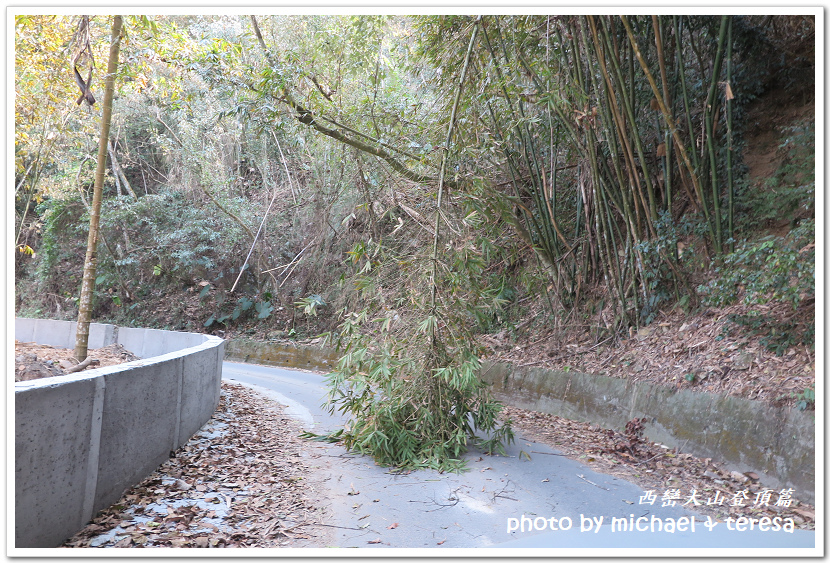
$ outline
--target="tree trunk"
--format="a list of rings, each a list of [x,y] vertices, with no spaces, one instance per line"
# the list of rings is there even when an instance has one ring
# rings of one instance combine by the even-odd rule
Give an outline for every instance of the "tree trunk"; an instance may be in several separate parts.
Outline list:
[[[119,185],[123,184],[127,193],[134,199],[138,199],[128,180],[117,158],[113,145],[108,140],[108,150],[113,170],[113,175]],[[117,181],[120,177],[120,183]],[[119,196],[120,194],[120,188],[119,190]]]
[[[117,70],[122,28],[122,16],[116,15],[113,20],[111,44],[107,70],[101,127],[92,205],[90,211],[90,227],[80,295],[75,350],[75,358],[80,362],[86,360],[97,265],[97,247],[99,232],[100,211],[108,148],[114,90],[115,74]]]

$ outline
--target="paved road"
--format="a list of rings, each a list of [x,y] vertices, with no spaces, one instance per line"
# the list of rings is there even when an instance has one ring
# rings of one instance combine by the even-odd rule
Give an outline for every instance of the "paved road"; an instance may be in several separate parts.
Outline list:
[[[518,438],[503,457],[472,451],[465,456],[469,470],[459,475],[425,470],[397,476],[364,456],[349,455],[340,445],[313,445],[317,453],[309,458],[326,485],[334,534],[327,540],[338,547],[389,548],[453,547],[570,548],[576,553],[621,554],[620,549],[639,548],[681,550],[683,555],[691,554],[690,547],[743,548],[741,555],[771,555],[776,548],[784,555],[794,554],[793,548],[812,548],[815,544],[815,532],[728,531],[722,522],[709,531],[704,517],[697,515],[694,532],[691,528],[692,513],[679,506],[662,507],[659,498],[654,505],[639,502],[645,491],[623,480],[593,472],[590,468],[560,455],[545,445]],[[321,409],[327,391],[323,375],[255,365],[224,362],[223,378],[254,387],[287,407],[287,411],[307,429],[321,434],[336,429],[344,422]],[[612,518],[625,519],[627,532],[618,531],[623,520],[617,520],[612,531]],[[666,530],[674,524],[678,528],[671,533]]]

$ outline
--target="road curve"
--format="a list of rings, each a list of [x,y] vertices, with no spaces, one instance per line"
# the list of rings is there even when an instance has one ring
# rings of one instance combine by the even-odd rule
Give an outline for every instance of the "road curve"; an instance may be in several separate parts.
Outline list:
[[[650,554],[683,555],[724,553],[736,548],[741,555],[807,555],[816,544],[815,532],[799,531],[791,534],[783,531],[730,531],[724,522],[708,529],[705,516],[696,515],[695,530],[691,531],[691,520],[695,514],[678,506],[662,507],[659,499],[652,505],[639,503],[645,491],[626,481],[598,473],[544,445],[517,437],[516,443],[507,448],[507,456],[489,456],[475,449],[465,456],[469,470],[459,475],[425,470],[402,475],[393,474],[367,457],[351,455],[340,446],[309,442],[309,464],[326,487],[325,498],[330,499],[327,542],[329,546],[373,548],[487,547],[526,548],[544,554],[553,547],[556,555],[621,555],[632,549]],[[321,434],[339,428],[344,420],[323,410],[326,391],[324,375],[251,364],[224,362],[223,378],[252,387],[287,407],[286,412],[301,422],[304,428]],[[620,527],[631,523],[631,529],[621,533]]]

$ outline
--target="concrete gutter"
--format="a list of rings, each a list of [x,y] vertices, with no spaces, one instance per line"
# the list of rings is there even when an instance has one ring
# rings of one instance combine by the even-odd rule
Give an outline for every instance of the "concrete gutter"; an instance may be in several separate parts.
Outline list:
[[[503,363],[483,362],[482,375],[484,380],[492,384],[495,396],[506,404],[623,431],[626,423],[634,418],[646,418],[644,435],[649,439],[694,455],[725,462],[730,470],[742,472],[751,471],[761,475],[764,483],[777,488],[795,488],[794,497],[815,503],[815,412],[779,407],[726,395],[675,389],[671,387],[610,377],[529,367],[518,367]]]
[[[729,470],[758,473],[765,484],[778,488],[795,488],[793,496],[811,504],[815,502],[815,412],[779,407],[731,396],[674,389],[670,387],[609,377],[484,361],[482,365],[482,378],[492,386],[496,398],[508,405],[564,417],[622,431],[629,419],[646,418],[644,435],[649,439],[700,457],[710,457],[725,464]],[[226,359],[284,367],[329,371],[337,364],[340,355],[330,349],[286,343],[272,343],[238,339],[228,342]]]
[[[70,375],[15,383],[15,548],[55,547],[86,525],[98,511],[111,505],[124,491],[151,473],[210,419],[219,401],[224,344],[222,339],[207,335],[91,324],[89,345],[91,349],[117,343],[145,359]],[[15,325],[15,339],[66,348],[74,347],[76,322],[17,318]]]

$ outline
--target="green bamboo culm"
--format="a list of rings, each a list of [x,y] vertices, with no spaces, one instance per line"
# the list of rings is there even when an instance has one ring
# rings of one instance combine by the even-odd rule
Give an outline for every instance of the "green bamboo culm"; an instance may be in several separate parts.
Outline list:
[[[473,47],[478,32],[481,16],[478,16],[475,21],[455,96],[453,103],[445,144],[443,148],[441,164],[439,172],[435,224],[433,239],[431,288],[430,314],[434,316],[436,307],[437,288],[438,254],[441,218],[441,207],[443,198],[447,159],[452,139],[456,116],[462,89],[465,81]],[[432,342],[436,341],[435,327],[431,334]]]
[[[721,198],[717,167],[717,142],[715,134],[715,121],[717,113],[717,106],[716,102],[720,72],[723,61],[723,56],[729,20],[729,16],[722,16],[714,64],[704,114],[707,139],[706,144],[708,152],[711,177],[711,183],[713,210],[713,220],[715,232],[713,243],[716,252],[721,253],[723,246],[723,224],[720,202]]]
[[[734,195],[733,158],[734,151],[733,138],[733,101],[734,94],[732,90],[732,50],[733,46],[732,37],[732,28],[733,18],[729,17],[727,35],[726,74],[726,112],[727,134],[727,154],[726,159],[728,203],[727,236],[730,242],[730,252],[734,250]]]
[[[349,450],[373,456],[377,464],[405,468],[427,467],[442,470],[460,470],[465,463],[460,458],[470,443],[477,443],[487,451],[504,453],[504,445],[514,440],[509,421],[499,422],[500,404],[494,400],[480,376],[481,366],[470,331],[469,319],[476,314],[476,301],[498,301],[494,291],[484,287],[476,277],[476,258],[462,248],[458,253],[444,245],[442,231],[451,227],[452,207],[443,208],[446,197],[446,179],[461,100],[480,27],[480,17],[473,21],[463,66],[456,84],[439,170],[432,247],[423,253],[404,256],[378,242],[372,243],[378,250],[372,255],[371,274],[360,272],[362,296],[374,300],[360,312],[346,312],[337,332],[326,335],[327,341],[335,345],[343,354],[329,377],[329,410],[345,413],[349,418],[345,428],[332,437],[342,441]],[[390,271],[399,272],[402,259],[425,266],[414,267],[409,279],[401,283],[413,285],[406,298],[420,315],[408,319],[370,314],[385,297],[371,281],[381,279]],[[354,252],[358,260],[368,259],[362,252]],[[477,436],[478,431],[489,433],[487,440]],[[457,198],[465,198],[464,192],[459,191]]]

